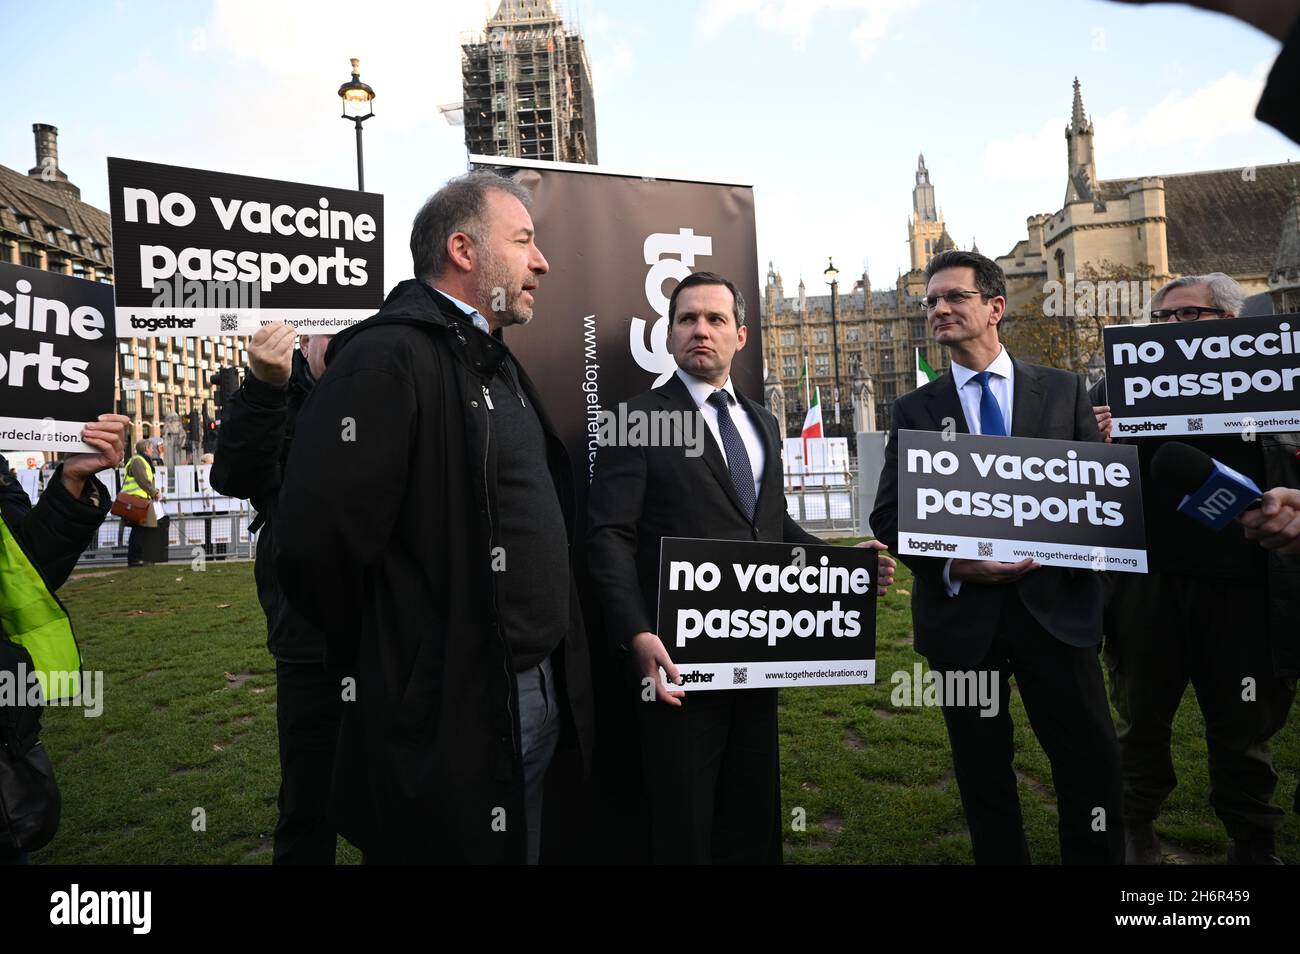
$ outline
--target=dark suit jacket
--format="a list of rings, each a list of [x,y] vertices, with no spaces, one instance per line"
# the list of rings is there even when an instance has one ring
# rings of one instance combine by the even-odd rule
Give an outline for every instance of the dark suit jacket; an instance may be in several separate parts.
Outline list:
[[[765,466],[754,521],[745,516],[721,451],[702,419],[699,424],[703,432],[704,454],[691,458],[682,447],[602,447],[598,453],[588,499],[588,569],[601,604],[611,649],[619,648],[639,632],[656,632],[660,545],[663,536],[817,544],[823,542],[800,528],[787,514],[780,454],[780,431],[774,416],[738,391],[737,396],[765,439]],[[628,410],[698,412],[687,388],[675,374],[668,382],[629,401]]]
[[[1074,646],[1094,646],[1100,641],[1106,582],[1099,572],[1042,566],[1011,585],[989,585],[963,582],[956,597],[949,597],[942,577],[945,559],[898,554],[914,573],[912,602],[915,648],[929,659],[948,667],[970,668],[986,655],[998,626],[1003,601],[1013,589],[1036,620],[1057,639]],[[1084,379],[1073,373],[1014,360],[1012,436],[1093,441],[1101,441]],[[970,433],[952,375],[949,371],[937,379],[897,399],[894,406],[891,431],[870,524],[874,532],[892,551],[897,545],[897,441],[899,429],[942,431],[945,419],[953,419],[959,432]]]

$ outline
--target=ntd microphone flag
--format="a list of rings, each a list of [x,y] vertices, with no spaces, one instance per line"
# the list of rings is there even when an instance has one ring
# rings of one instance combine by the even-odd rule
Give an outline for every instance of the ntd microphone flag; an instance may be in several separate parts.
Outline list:
[[[1241,513],[1258,503],[1262,492],[1253,480],[1193,447],[1181,442],[1171,442],[1159,448],[1152,460],[1152,473],[1156,480],[1172,488],[1184,490],[1186,494],[1177,508],[1179,512],[1214,530],[1222,530]]]

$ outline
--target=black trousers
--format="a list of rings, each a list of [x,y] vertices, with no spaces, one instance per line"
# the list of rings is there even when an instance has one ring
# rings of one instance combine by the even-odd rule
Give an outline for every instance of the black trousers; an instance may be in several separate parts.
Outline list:
[[[782,839],[776,689],[688,691],[679,709],[657,701],[637,702],[652,860],[655,864],[780,864],[782,857]]]
[[[1272,764],[1269,739],[1284,725],[1295,696],[1295,682],[1274,676],[1268,636],[1268,591],[1263,580],[1208,580],[1164,572],[1140,576],[1123,574],[1108,609],[1105,658],[1111,679],[1112,698],[1119,716],[1117,727],[1123,769],[1126,818],[1143,822],[1153,821],[1177,783],[1171,755],[1171,725],[1190,681],[1205,720],[1210,779],[1209,802],[1232,838],[1246,841],[1271,838],[1284,814],[1272,801],[1278,778]]]
[[[335,862],[336,832],[328,814],[335,754],[343,709],[341,674],[328,670],[322,663],[277,661],[277,717],[281,774],[278,802],[279,816],[274,835],[273,864],[308,864],[329,865]]]
[[[1009,710],[1009,678],[1013,674],[1031,726],[1050,761],[1058,805],[1058,827],[1062,864],[1121,864],[1124,853],[1121,784],[1116,740],[1096,648],[1070,647],[1047,632],[1024,607],[1017,593],[1009,587],[1003,602],[998,632],[986,657],[975,667],[975,672],[987,671],[992,685],[997,685],[997,715],[985,716],[978,705],[944,705],[943,711],[953,754],[954,767],[977,864],[1030,864],[1014,770],[1013,722]],[[931,667],[939,671],[969,672],[931,660]]]

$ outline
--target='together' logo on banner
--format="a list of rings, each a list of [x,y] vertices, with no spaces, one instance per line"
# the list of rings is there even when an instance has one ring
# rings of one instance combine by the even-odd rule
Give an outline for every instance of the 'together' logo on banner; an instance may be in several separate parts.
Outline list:
[[[667,346],[669,298],[663,291],[664,282],[671,278],[679,282],[690,275],[697,256],[712,256],[712,237],[703,235],[696,236],[693,229],[682,228],[676,233],[653,233],[646,237],[643,248],[645,263],[651,266],[645,279],[645,295],[650,306],[659,316],[650,330],[649,348],[646,347],[645,320],[635,316],[631,318],[629,343],[634,360],[644,370],[657,375],[653,387],[659,387],[676,371],[676,363]]]

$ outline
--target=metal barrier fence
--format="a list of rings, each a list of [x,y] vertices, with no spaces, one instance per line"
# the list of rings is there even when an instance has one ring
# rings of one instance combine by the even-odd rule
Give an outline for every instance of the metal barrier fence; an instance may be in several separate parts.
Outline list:
[[[786,473],[784,480],[787,509],[791,517],[807,531],[841,531],[847,536],[860,536],[858,506],[858,481],[855,467],[830,471],[811,471],[799,474]]]
[[[220,506],[230,506],[230,510],[213,510],[214,500],[210,495],[164,499],[168,513],[165,529],[168,535],[167,552],[168,561],[189,563],[201,554],[205,560],[247,560],[253,558],[255,539],[247,530],[256,515],[246,501],[217,497]],[[92,544],[81,556],[77,567],[123,564],[127,561],[127,548],[132,526],[110,514],[98,531]]]

